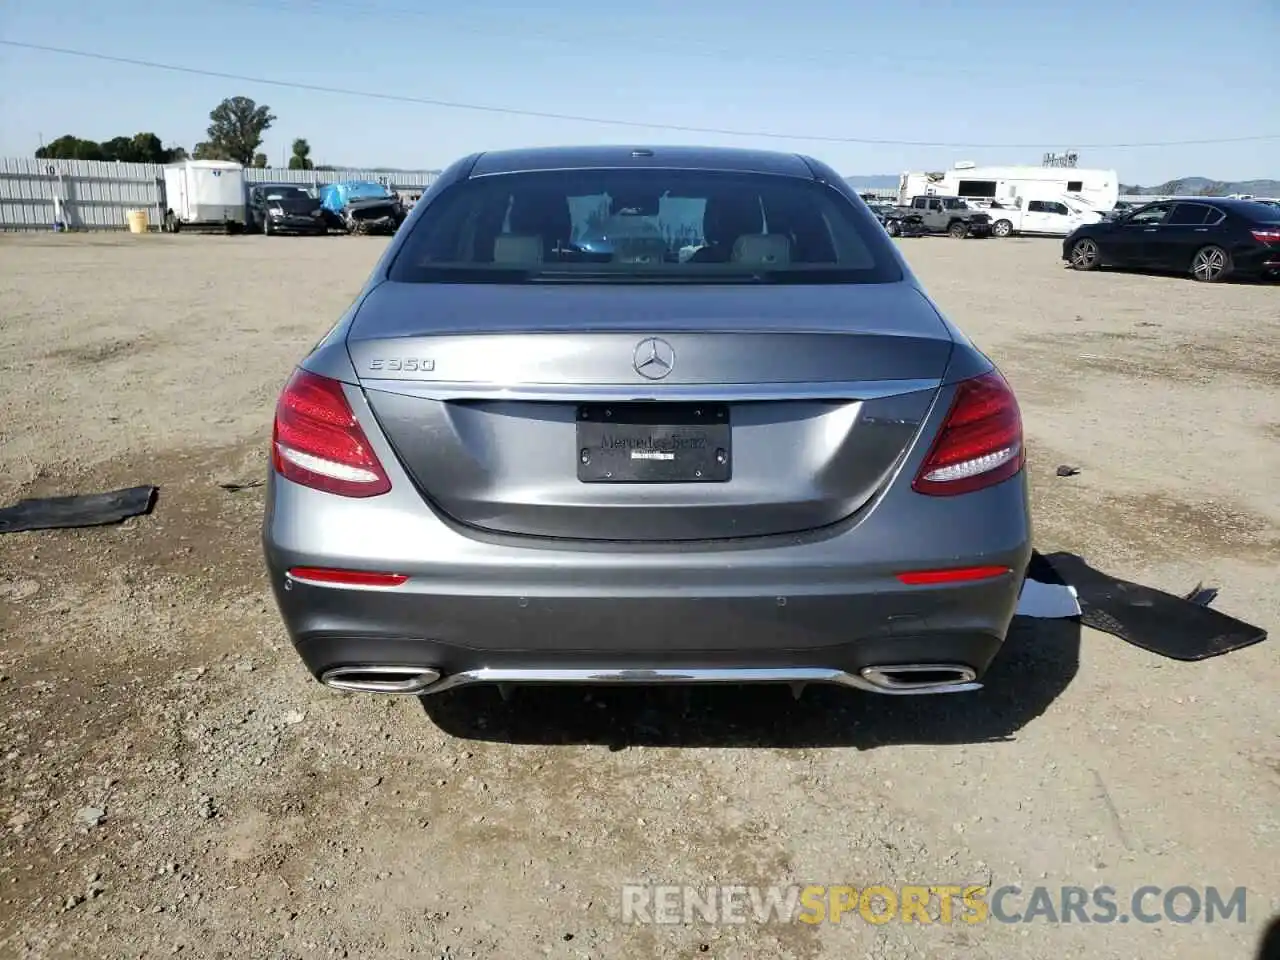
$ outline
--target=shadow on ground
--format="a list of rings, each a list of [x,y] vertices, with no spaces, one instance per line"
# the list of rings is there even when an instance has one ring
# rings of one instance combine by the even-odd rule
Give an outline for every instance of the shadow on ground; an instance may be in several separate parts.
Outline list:
[[[421,699],[425,713],[441,730],[456,737],[522,744],[562,745],[575,744],[607,745],[614,751],[636,746],[801,748],[808,747],[852,747],[863,749],[903,744],[962,744],[1006,741],[1046,710],[1074,678],[1079,664],[1080,626],[1075,620],[1015,619],[1006,643],[984,679],[985,689],[971,694],[899,697],[882,696],[829,686],[809,686],[799,701],[782,685],[716,687],[592,686],[522,688],[504,703],[492,687],[469,688]]]

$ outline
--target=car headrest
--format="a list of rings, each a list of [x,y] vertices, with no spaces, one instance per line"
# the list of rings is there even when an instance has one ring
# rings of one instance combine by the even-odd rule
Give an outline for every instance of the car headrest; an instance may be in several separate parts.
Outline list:
[[[493,260],[495,264],[540,264],[543,260],[543,245],[542,238],[536,235],[502,234],[495,238]]]
[[[733,262],[772,266],[782,266],[790,263],[790,238],[780,234],[752,234],[738,237],[734,244],[731,258]]]
[[[613,262],[639,265],[660,264],[664,262],[667,249],[667,242],[659,237],[620,238],[615,244]]]

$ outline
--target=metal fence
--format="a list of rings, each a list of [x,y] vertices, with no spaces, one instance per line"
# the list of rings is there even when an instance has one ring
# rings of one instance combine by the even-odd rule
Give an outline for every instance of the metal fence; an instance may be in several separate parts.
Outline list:
[[[161,165],[77,160],[45,160],[30,158],[0,158],[0,230],[50,230],[60,218],[68,230],[127,230],[127,215],[130,210],[146,209],[153,226],[163,221],[163,169]],[[313,185],[344,180],[379,181],[400,192],[416,192],[428,188],[439,171],[390,172],[363,170],[307,171],[276,168],[245,168],[247,182],[288,182]]]

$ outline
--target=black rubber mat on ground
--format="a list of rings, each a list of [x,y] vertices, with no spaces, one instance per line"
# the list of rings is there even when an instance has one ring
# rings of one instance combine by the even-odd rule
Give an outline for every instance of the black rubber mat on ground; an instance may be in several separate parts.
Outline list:
[[[0,533],[47,529],[95,526],[118,522],[132,516],[148,514],[153,506],[159,489],[153,486],[139,486],[104,493],[23,500],[12,506],[0,509]]]
[[[1267,631],[1224,614],[1190,598],[1177,596],[1110,576],[1091,567],[1079,556],[1064,552],[1045,555],[1034,553],[1028,569],[1028,576],[1045,583],[1066,583],[1076,589],[1082,613],[1080,622],[1094,629],[1110,634],[1149,651],[1176,660],[1197,661],[1243,648],[1264,640]]]

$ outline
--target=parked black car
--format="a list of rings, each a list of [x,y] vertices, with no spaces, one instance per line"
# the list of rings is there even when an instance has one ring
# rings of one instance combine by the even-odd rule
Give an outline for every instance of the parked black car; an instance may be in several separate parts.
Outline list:
[[[249,212],[252,225],[268,236],[286,233],[297,233],[317,235],[327,233],[327,222],[319,200],[303,187],[289,184],[258,184],[251,188],[249,198]]]
[[[1157,271],[1188,273],[1199,282],[1217,282],[1232,278],[1251,278],[1280,275],[1280,209],[1252,201],[1209,197],[1155,202],[1101,222],[1082,225],[1064,239],[1061,258],[1076,270],[1091,270],[1108,266],[1142,268]]]

